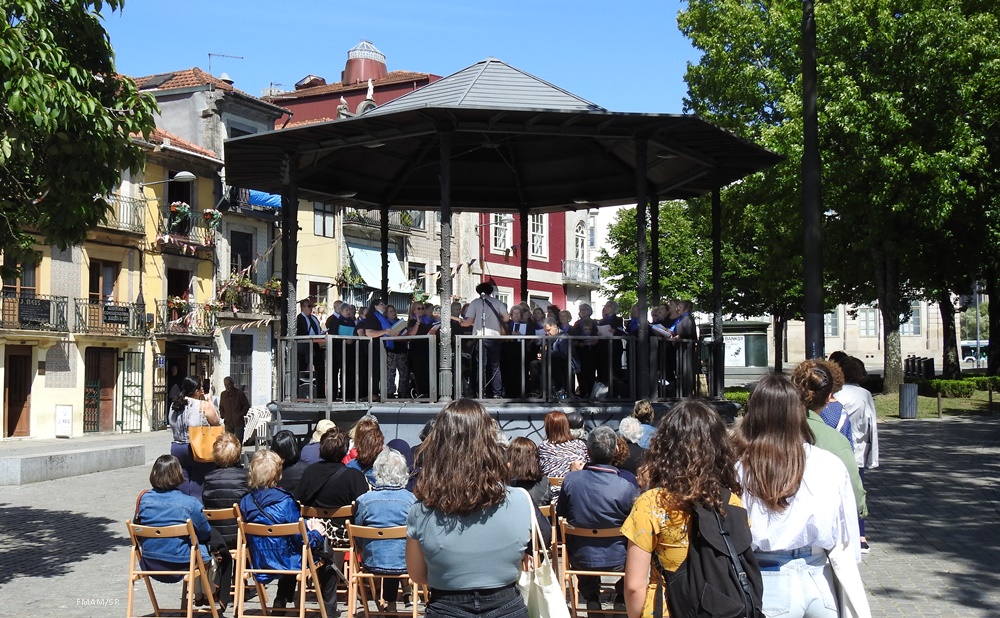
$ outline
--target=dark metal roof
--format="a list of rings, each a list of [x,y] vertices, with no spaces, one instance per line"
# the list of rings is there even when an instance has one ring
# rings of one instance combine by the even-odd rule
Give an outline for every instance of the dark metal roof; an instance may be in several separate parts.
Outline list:
[[[281,192],[285,156],[299,167],[299,197],[323,201],[344,200],[397,208],[440,209],[440,144],[442,135],[451,135],[451,202],[456,211],[517,212],[522,205],[537,212],[636,203],[636,138],[647,139],[646,174],[649,193],[661,199],[684,199],[698,196],[778,163],[782,157],[693,116],[610,112],[500,62],[488,59],[358,117],[230,139],[225,146],[227,181],[234,185],[276,193]]]

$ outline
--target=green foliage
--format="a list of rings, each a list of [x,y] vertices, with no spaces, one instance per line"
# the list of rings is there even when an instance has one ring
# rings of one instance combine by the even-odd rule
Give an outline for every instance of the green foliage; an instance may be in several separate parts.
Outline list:
[[[724,394],[724,398],[728,401],[739,404],[741,406],[741,410],[745,410],[750,392],[746,389],[740,388],[726,388]]]
[[[1000,391],[1000,376],[976,376],[965,378],[966,381],[972,382],[975,386],[975,390],[982,391],[987,391],[991,390],[996,391]]]
[[[711,239],[698,229],[687,204],[683,202],[663,202],[659,207],[659,246],[661,266],[660,290],[662,297],[687,299],[704,303],[710,299],[711,265]],[[610,228],[608,238],[610,249],[602,249],[597,261],[608,276],[604,279],[609,282],[604,291],[624,309],[637,302],[637,265],[635,208],[623,208],[618,211],[616,220]],[[650,224],[646,219],[647,243],[652,243],[649,232]],[[648,271],[652,275],[652,263]],[[657,299],[651,299],[653,305]]]
[[[965,379],[956,380],[934,379],[929,381],[929,387],[933,393],[941,393],[943,397],[960,398],[966,398],[971,397],[976,388],[976,382]]]
[[[115,72],[114,55],[99,12],[105,5],[113,11],[121,9],[123,0],[0,0],[6,20],[0,25],[0,216],[0,247],[8,267],[15,261],[29,263],[38,259],[29,230],[40,233],[48,241],[61,247],[83,241],[87,231],[106,218],[109,206],[102,197],[117,188],[122,170],[138,171],[145,165],[142,150],[129,138],[132,133],[147,137],[154,126],[155,101],[138,92],[133,82]]]
[[[960,314],[960,339],[965,340],[976,340],[976,310],[973,306]],[[980,302],[979,307],[979,326],[980,340],[985,342],[989,340],[989,302]]]

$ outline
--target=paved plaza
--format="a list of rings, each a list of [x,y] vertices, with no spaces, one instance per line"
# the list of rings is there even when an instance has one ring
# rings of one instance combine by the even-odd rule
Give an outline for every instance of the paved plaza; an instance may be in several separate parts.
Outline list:
[[[1000,519],[998,483],[1000,476],[1000,415],[936,420],[889,421],[880,426],[882,466],[868,475],[870,515],[868,535],[872,548],[861,568],[875,616],[1000,616],[1000,578],[996,573],[1000,558]],[[124,616],[127,589],[128,543],[123,522],[132,515],[136,495],[148,485],[148,464],[169,447],[169,432],[102,439],[123,443],[146,443],[147,465],[20,486],[0,487],[0,616]],[[135,590],[139,608],[151,616],[151,607],[142,585]],[[160,586],[164,599],[175,602],[180,587]],[[0,455],[8,449],[30,449],[31,445],[19,442],[0,444]]]

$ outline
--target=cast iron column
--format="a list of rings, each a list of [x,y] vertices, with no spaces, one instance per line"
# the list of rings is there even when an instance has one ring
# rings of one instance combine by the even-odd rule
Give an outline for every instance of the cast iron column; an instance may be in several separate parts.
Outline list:
[[[712,257],[713,279],[713,303],[712,356],[710,396],[715,397],[721,397],[724,391],[724,342],[722,318],[722,263],[721,254],[722,232],[722,214],[720,191],[719,187],[714,187],[712,195]]]
[[[453,286],[453,281],[451,277],[451,242],[452,232],[451,189],[451,167],[450,163],[452,139],[452,132],[441,132],[439,145],[440,157],[441,231],[440,267],[442,280],[441,304],[442,308],[442,318],[439,332],[440,362],[438,397],[439,401],[451,401],[453,388],[451,319],[450,321]]]
[[[380,205],[380,244],[382,260],[381,263],[381,294],[383,302],[388,304],[389,274],[389,208],[387,204]]]
[[[519,240],[521,250],[520,255],[520,273],[521,301],[528,305],[528,263],[529,249],[527,245],[528,241],[528,227],[530,224],[529,211],[527,206],[522,205],[519,214],[520,219]]]
[[[649,196],[650,220],[650,259],[652,263],[652,288],[651,297],[655,303],[659,304],[662,300],[660,287],[661,271],[659,240],[659,203],[653,196]]]
[[[639,310],[639,324],[635,358],[637,397],[643,399],[651,397],[650,380],[650,351],[649,340],[647,270],[648,266],[647,253],[646,218],[647,181],[646,177],[647,143],[646,138],[635,138],[636,180],[636,194],[637,198],[636,217],[637,230],[636,234],[637,250],[637,298]]]
[[[804,231],[804,301],[806,359],[824,357],[822,236],[821,225],[821,165],[818,141],[816,46],[815,20],[812,0],[803,0],[802,49],[804,147],[802,164],[803,178],[803,203],[802,207]]]
[[[294,153],[285,153],[282,165],[282,210],[281,214],[282,236],[282,292],[285,318],[281,325],[281,336],[294,335],[296,315],[297,255],[297,207],[298,161]]]

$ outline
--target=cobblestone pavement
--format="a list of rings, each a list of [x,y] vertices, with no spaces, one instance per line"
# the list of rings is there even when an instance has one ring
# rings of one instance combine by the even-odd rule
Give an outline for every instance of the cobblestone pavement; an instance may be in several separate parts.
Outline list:
[[[861,568],[875,616],[1000,616],[1000,513],[998,509],[1000,460],[1000,415],[981,417],[886,422],[880,426],[881,467],[868,474],[870,512],[867,534],[873,548]],[[124,616],[127,595],[128,543],[123,522],[132,515],[136,494],[148,485],[148,464],[168,448],[169,434],[160,431],[161,438],[151,438],[147,446],[147,465],[15,487],[0,487],[0,616]],[[136,587],[137,613],[152,615],[149,599],[141,585]],[[160,598],[174,604],[179,596],[179,587],[159,585]]]

